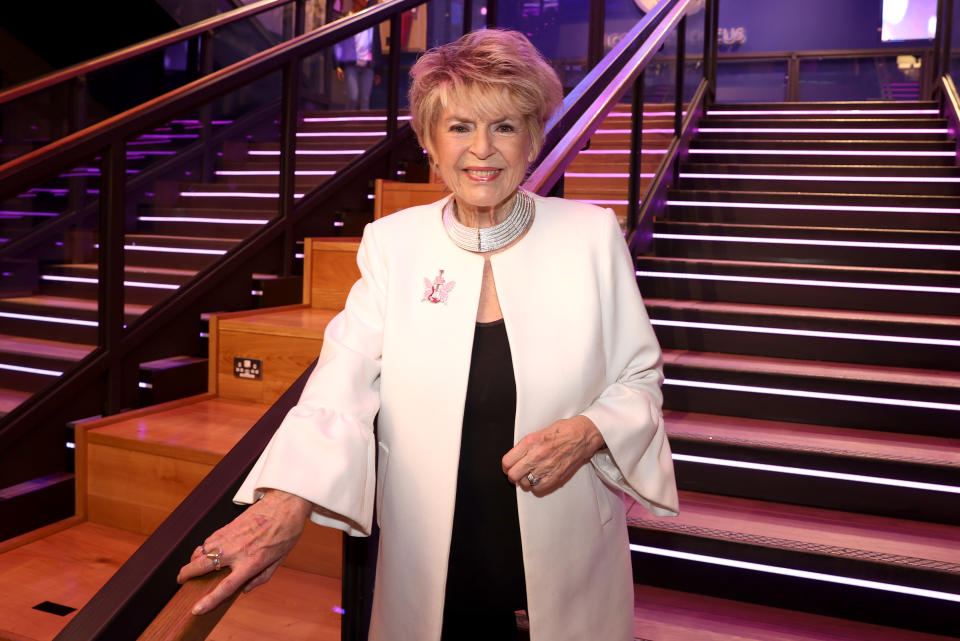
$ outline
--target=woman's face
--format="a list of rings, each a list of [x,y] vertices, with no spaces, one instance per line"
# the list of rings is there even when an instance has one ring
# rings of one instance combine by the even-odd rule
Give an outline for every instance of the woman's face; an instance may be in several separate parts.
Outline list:
[[[465,100],[452,101],[442,113],[435,129],[433,156],[440,176],[456,197],[459,207],[485,210],[506,204],[519,186],[531,161],[531,137],[523,117],[514,108],[479,109]],[[511,101],[496,101],[510,106]]]

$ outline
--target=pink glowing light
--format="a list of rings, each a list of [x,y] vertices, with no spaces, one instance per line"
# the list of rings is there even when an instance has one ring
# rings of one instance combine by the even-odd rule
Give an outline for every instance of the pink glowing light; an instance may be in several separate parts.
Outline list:
[[[698,201],[668,200],[667,205],[690,206],[707,206],[721,208],[772,209],[787,210],[810,210],[856,212],[914,213],[953,214],[960,214],[960,209],[954,208],[912,207],[886,206],[858,206],[854,207],[838,205],[816,204],[765,203],[749,202]]]
[[[688,153],[695,154],[737,154],[760,155],[787,155],[810,156],[888,156],[897,157],[901,156],[914,157],[956,157],[956,151],[907,151],[885,150],[812,150],[777,149],[713,149],[691,148]]]
[[[635,275],[648,277],[727,282],[825,287],[830,288],[843,288],[888,291],[916,292],[942,294],[960,294],[960,287],[950,287],[915,285],[837,281],[829,281],[806,279],[792,279],[765,277],[756,277],[710,274],[691,274],[687,273],[647,271],[638,270]]]
[[[808,181],[855,182],[942,183],[960,183],[960,177],[902,176],[839,176],[821,175],[741,174],[692,172],[680,172],[680,178],[703,179],[728,179],[761,180]]]
[[[702,133],[821,133],[862,135],[863,134],[945,134],[950,131],[946,128],[813,128],[797,127],[799,128],[783,127],[760,128],[714,127],[702,127],[697,130]]]
[[[847,247],[891,249],[920,250],[960,251],[960,246],[954,245],[857,241],[847,241],[820,239],[777,238],[734,236],[725,236],[661,233],[653,233],[653,238],[713,242],[733,242],[771,244]]]

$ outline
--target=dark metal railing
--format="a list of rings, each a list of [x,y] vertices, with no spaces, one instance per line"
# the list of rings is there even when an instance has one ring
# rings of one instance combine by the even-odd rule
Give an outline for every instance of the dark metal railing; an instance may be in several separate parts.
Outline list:
[[[201,77],[209,74],[213,69],[213,38],[214,30],[246,20],[268,11],[288,6],[294,9],[287,21],[291,25],[287,37],[302,35],[304,28],[304,0],[259,0],[250,4],[218,15],[104,55],[45,75],[7,89],[0,92],[0,106],[30,96],[65,83],[70,83],[70,112],[67,116],[68,134],[87,126],[89,98],[87,80],[91,73],[113,67],[181,42],[196,40],[196,45],[190,49],[195,52],[199,68],[195,70]]]

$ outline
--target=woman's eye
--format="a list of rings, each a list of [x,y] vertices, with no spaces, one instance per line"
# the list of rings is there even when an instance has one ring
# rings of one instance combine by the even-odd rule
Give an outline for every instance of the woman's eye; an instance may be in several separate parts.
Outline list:
[[[497,126],[497,131],[501,133],[510,133],[515,131],[514,125],[503,123]]]
[[[464,125],[458,125],[451,125],[450,131],[454,133],[464,133],[468,132],[468,128]]]

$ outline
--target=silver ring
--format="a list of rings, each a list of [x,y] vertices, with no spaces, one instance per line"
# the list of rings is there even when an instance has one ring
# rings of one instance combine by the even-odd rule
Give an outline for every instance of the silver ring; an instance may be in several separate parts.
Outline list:
[[[534,476],[531,471],[526,477],[531,487],[535,486],[539,484],[541,480],[539,477]]]
[[[214,564],[214,570],[219,572],[221,560],[222,548],[218,548],[218,551],[213,553],[206,553],[206,557],[212,560]]]

